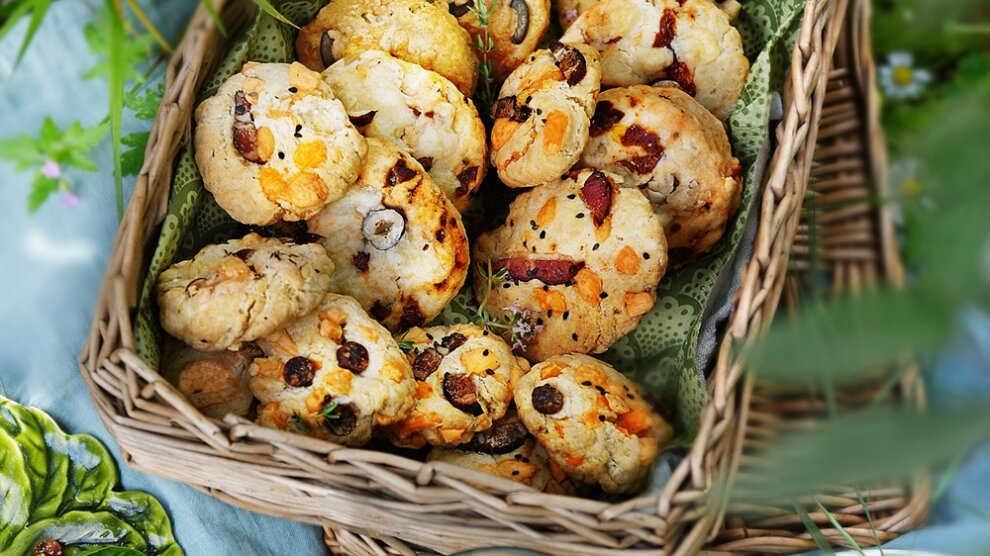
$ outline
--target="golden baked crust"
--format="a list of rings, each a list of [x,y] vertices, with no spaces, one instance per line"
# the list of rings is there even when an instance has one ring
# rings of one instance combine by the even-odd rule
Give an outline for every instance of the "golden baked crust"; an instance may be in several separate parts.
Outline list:
[[[487,0],[487,6],[493,1],[497,2],[490,16],[487,30],[494,49],[487,55],[493,66],[495,79],[499,82],[503,80],[538,47],[549,25],[550,0]],[[484,30],[479,23],[476,14],[467,8],[473,5],[475,0],[443,0],[445,4],[449,4],[449,11],[457,17],[458,21],[471,35],[474,41],[484,40]]]
[[[636,385],[613,368],[587,355],[572,354],[553,357],[537,365],[517,383],[514,397],[519,416],[527,428],[546,449],[551,459],[571,477],[580,482],[598,484],[606,493],[625,493],[641,489],[649,475],[653,461],[659,450],[672,438],[672,429],[649,405]]]
[[[408,361],[388,331],[368,316],[353,298],[328,293],[313,312],[257,342],[266,357],[256,358],[249,369],[251,390],[261,403],[257,420],[261,425],[305,434],[350,446],[361,446],[371,438],[373,427],[389,425],[405,417],[412,407],[415,385]]]
[[[393,57],[383,52],[368,50],[356,56],[350,56],[334,64],[323,73],[324,78],[344,105],[353,121],[364,135],[386,140],[408,149],[459,210],[465,210],[487,171],[487,140],[485,128],[471,100],[467,98],[447,79],[437,73]]]
[[[709,0],[600,0],[583,13],[566,31],[560,41],[570,44],[590,44],[601,52],[603,86],[626,86],[668,80],[675,82],[720,119],[725,119],[730,115],[739,97],[749,71],[749,62],[744,53],[740,34],[730,23],[728,15]]]
[[[575,494],[576,486],[567,476],[560,467],[550,460],[546,450],[531,436],[513,410],[486,431],[476,434],[471,442],[453,449],[433,448],[428,455],[427,462],[442,462],[490,474],[526,485],[538,491],[554,494]]]
[[[407,351],[417,383],[416,403],[408,417],[388,430],[388,437],[394,444],[405,447],[418,448],[426,444],[443,447],[456,446],[470,441],[475,433],[489,429],[495,420],[504,416],[512,398],[511,385],[523,372],[509,346],[499,337],[476,325],[433,326],[425,329],[413,328],[400,337],[412,345]]]
[[[466,278],[470,251],[460,215],[416,160],[407,152],[388,142],[373,138],[368,140],[369,150],[365,165],[357,182],[342,199],[326,208],[309,221],[309,230],[325,239],[321,241],[338,268],[330,282],[330,290],[354,297],[372,316],[393,330],[423,325],[437,316],[463,285]]]
[[[588,138],[588,127],[600,86],[600,67],[597,52],[587,45],[568,46],[558,42],[533,54],[508,77],[492,107],[493,126],[491,134],[492,149],[491,160],[503,182],[510,187],[531,187],[551,183],[568,171],[577,160]]]
[[[238,348],[242,342],[253,341],[283,326],[288,322],[309,312],[328,290],[334,267],[323,247],[317,244],[298,245],[252,233],[242,238],[206,246],[191,259],[174,264],[159,275],[156,284],[161,324],[165,331],[200,351],[219,351]]]
[[[462,93],[470,97],[476,85],[478,62],[468,34],[451,14],[429,0],[334,0],[321,10],[313,21],[300,29],[296,44],[299,61],[314,70],[321,71],[334,61],[367,50],[382,50],[400,59],[415,63],[442,75],[454,83]]]
[[[688,262],[714,245],[723,234],[729,220],[738,211],[742,187],[739,162],[732,155],[728,137],[721,122],[680,89],[638,86],[608,90],[601,95],[591,126],[591,137],[581,157],[581,165],[606,170],[622,176],[624,187],[636,187],[643,191],[650,200],[664,227],[671,261],[675,265]]]
[[[248,385],[249,375],[247,371],[254,357],[260,355],[260,350],[251,342],[237,351],[203,352],[197,351],[167,335],[163,344],[163,353],[160,371],[162,376],[176,387],[189,401],[205,415],[219,420],[229,414],[245,417],[249,415],[254,399]]]
[[[213,194],[218,204],[234,219],[244,224],[267,225],[282,220],[295,221],[304,220],[340,197],[357,177],[366,149],[365,140],[350,122],[344,108],[318,74],[298,63],[288,64],[249,62],[222,85],[214,96],[202,102],[195,112],[195,157],[206,188]]]
[[[505,283],[486,294],[484,273],[475,271],[475,295],[491,314],[511,318],[512,314],[527,315],[536,330],[516,346],[530,361],[541,361],[553,355],[575,352],[599,354],[636,327],[641,316],[653,306],[656,298],[655,290],[666,268],[666,244],[660,223],[646,198],[635,190],[617,187],[612,176],[601,171],[586,169],[574,173],[562,181],[525,192],[512,201],[505,225],[480,236],[474,244],[475,269],[505,269]]]

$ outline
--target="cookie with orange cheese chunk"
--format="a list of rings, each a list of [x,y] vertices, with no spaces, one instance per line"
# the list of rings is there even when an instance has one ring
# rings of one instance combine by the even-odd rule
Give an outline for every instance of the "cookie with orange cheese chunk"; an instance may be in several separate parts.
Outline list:
[[[515,348],[533,362],[563,353],[601,353],[637,326],[641,316],[652,308],[656,298],[656,288],[667,266],[666,242],[661,225],[645,196],[634,189],[618,187],[615,176],[599,170],[578,170],[559,182],[524,192],[512,202],[504,225],[479,236],[474,245],[474,291],[489,313],[515,323]],[[489,286],[493,276],[501,277],[493,287]]]
[[[477,432],[489,429],[496,420],[504,416],[512,399],[512,385],[528,367],[528,363],[515,357],[509,347],[501,338],[484,328],[470,324],[411,329],[400,337],[409,347],[408,354],[416,381],[416,403],[408,417],[388,429],[387,436],[397,446],[418,448],[426,444],[443,447],[455,446],[469,442]]]
[[[216,94],[201,103],[195,113],[195,158],[205,186],[214,196],[217,202],[235,221],[252,225],[270,225],[280,220],[303,221],[343,195],[358,176],[367,148],[364,138],[352,124],[343,106],[319,74],[298,63],[289,64],[248,62],[219,88]]]
[[[329,293],[313,312],[258,341],[258,345],[266,356],[255,359],[249,370],[251,391],[259,399],[258,421],[261,425],[304,434],[350,446],[362,446],[371,438],[373,427],[393,424],[406,417],[413,405],[416,386],[409,363],[405,355],[387,330],[368,316],[358,303],[350,297]]]
[[[642,488],[647,480],[654,458],[672,437],[672,428],[647,402],[639,388],[614,368],[587,355],[569,354],[550,358],[536,366],[516,384],[514,397],[519,416],[526,427],[546,449],[550,458],[571,478],[582,483],[597,484],[607,493],[627,493]]]
[[[590,120],[599,91],[601,70],[597,51],[585,45],[568,46],[554,41],[549,48],[537,51],[511,73],[501,88],[498,99],[492,104],[491,161],[502,181],[510,187],[534,187],[552,182],[568,171],[577,160],[588,139]]]

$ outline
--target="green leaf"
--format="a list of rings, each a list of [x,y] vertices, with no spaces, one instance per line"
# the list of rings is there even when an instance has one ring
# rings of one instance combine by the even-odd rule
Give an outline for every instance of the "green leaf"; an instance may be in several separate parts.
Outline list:
[[[0,158],[8,161],[12,163],[17,171],[22,172],[36,165],[40,164],[45,160],[45,156],[39,149],[36,141],[28,135],[23,135],[0,141]]]
[[[35,213],[43,205],[52,194],[59,190],[59,180],[46,177],[38,173],[31,185],[31,191],[28,198],[28,212]]]
[[[865,371],[885,365],[910,353],[938,346],[949,336],[955,307],[931,297],[930,292],[910,288],[900,291],[889,290],[856,298],[846,298],[828,305],[814,300],[795,318],[776,322],[767,335],[746,350],[744,354],[750,368],[763,379],[780,382],[803,383],[816,377],[828,377],[837,382],[858,376]]]
[[[39,144],[43,150],[51,147],[56,142],[60,139],[62,135],[56,123],[50,116],[46,116],[43,121],[39,133]]]
[[[155,88],[150,87],[144,90],[144,94],[133,93],[129,93],[125,96],[124,103],[127,108],[134,112],[135,117],[142,120],[150,120],[154,119],[161,104],[164,91],[164,84],[160,84]]]
[[[821,502],[816,499],[815,501],[819,508],[825,515],[834,528],[842,535],[849,547],[858,552],[861,556],[865,556],[861,548],[855,540],[838,521],[835,517]]]
[[[122,138],[122,144],[128,147],[131,147],[121,153],[121,167],[124,175],[132,176],[136,176],[139,172],[144,161],[145,150],[150,134],[148,131],[143,133],[133,133],[126,135]]]
[[[821,531],[808,514],[804,507],[797,504],[792,504],[796,512],[799,516],[804,526],[812,537],[819,549],[823,551],[827,555],[835,556],[835,554],[830,544]]]
[[[82,550],[75,553],[75,556],[145,556],[145,554],[139,551],[125,547],[109,546],[107,547],[94,547]]]
[[[750,502],[794,498],[840,484],[856,484],[879,480],[906,479],[912,475],[948,461],[964,450],[977,445],[990,437],[990,407],[976,406],[956,410],[934,409],[924,412],[907,409],[871,409],[829,420],[818,427],[794,433],[767,447],[746,467],[731,496],[734,500]]]
[[[113,168],[115,195],[118,218],[122,218],[124,209],[123,192],[123,181],[121,154],[121,133],[123,109],[124,84],[129,65],[124,53],[125,45],[125,32],[123,23],[115,9],[114,0],[105,0],[109,24],[109,32],[107,46],[107,55],[108,67],[107,78],[109,94],[109,114],[111,141],[113,156]]]
[[[98,56],[98,62],[83,74],[83,79],[90,79],[100,77],[108,77],[111,70],[112,63],[108,54],[115,21],[123,23],[114,5],[106,5],[101,11],[99,18],[86,24],[83,30],[90,51]],[[122,45],[113,53],[115,57],[122,59],[124,63],[124,81],[144,82],[144,75],[140,69],[148,60],[154,48],[154,39],[147,34],[128,35]]]
[[[299,27],[283,15],[267,0],[253,0],[254,3],[263,11],[272,17],[297,29]]]

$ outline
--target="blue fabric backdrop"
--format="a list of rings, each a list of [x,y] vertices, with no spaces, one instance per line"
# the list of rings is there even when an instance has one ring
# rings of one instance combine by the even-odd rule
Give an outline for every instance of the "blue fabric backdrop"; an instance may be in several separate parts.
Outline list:
[[[70,207],[55,197],[33,216],[25,211],[30,177],[0,163],[0,305],[0,388],[11,398],[48,410],[68,431],[93,433],[107,443],[117,456],[119,448],[99,422],[75,363],[88,330],[93,305],[117,227],[108,140],[93,151],[102,168],[98,173],[71,173],[82,202]],[[81,75],[95,62],[83,39],[81,23],[94,15],[83,1],[57,1],[17,71],[12,65],[25,29],[23,25],[0,44],[0,137],[36,132],[44,116],[51,115],[61,127],[76,119],[90,125],[106,116],[106,90],[101,81],[83,81]],[[324,553],[319,529],[238,510],[182,484],[140,474],[121,465],[123,487],[148,491],[158,497],[170,512],[179,540],[189,556],[242,555],[312,555]],[[990,447],[975,452],[956,474],[935,507],[931,526],[896,541],[892,546],[940,551],[951,554],[982,556],[990,552]],[[990,319],[973,313],[961,320],[958,344],[933,367],[932,396],[935,403],[953,403],[958,393],[990,400]],[[178,37],[196,2],[192,0],[157,1],[148,8],[153,19],[168,37]],[[147,128],[145,123],[125,120],[125,132]]]

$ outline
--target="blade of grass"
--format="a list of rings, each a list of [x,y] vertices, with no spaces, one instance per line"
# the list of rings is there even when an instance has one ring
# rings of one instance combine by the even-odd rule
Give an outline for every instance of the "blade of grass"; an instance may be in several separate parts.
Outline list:
[[[216,26],[223,36],[226,37],[227,35],[226,29],[212,1],[213,0],[202,0],[202,3],[208,13]]]
[[[147,32],[155,39],[165,52],[172,53],[173,49],[169,43],[160,32],[141,7],[135,0],[126,0],[127,4],[135,16]]]
[[[31,17],[27,32],[23,40],[14,65],[18,65],[26,52],[51,5],[52,0],[34,0],[31,2],[32,8]]]
[[[951,461],[940,477],[938,483],[933,491],[932,498],[932,504],[937,503],[945,493],[950,483],[957,473],[960,465],[965,457],[970,451],[967,450],[962,452],[955,458]]]
[[[9,14],[0,29],[0,39],[3,39],[24,16],[32,8],[33,0],[22,0],[18,3],[8,7]]]
[[[877,528],[876,527],[861,488],[857,487],[857,496],[860,503],[863,508],[873,535],[875,544],[879,550],[880,556],[884,556],[883,548],[880,541]]]
[[[261,10],[280,21],[298,29],[298,26],[284,16],[267,0],[252,0]]]
[[[122,219],[124,209],[121,152],[122,123],[124,103],[124,77],[126,69],[123,57],[125,34],[123,21],[118,10],[122,7],[114,0],[106,0],[106,5],[110,27],[108,46],[108,63],[109,69],[107,77],[109,102],[109,115],[113,161],[115,195],[118,218]]]
[[[796,512],[799,516],[802,522],[821,551],[826,555],[835,556],[835,553],[830,544],[818,527],[810,517],[804,507],[794,502],[793,506]]]
[[[833,526],[843,537],[851,548],[860,554],[860,556],[865,556],[861,548],[855,540],[845,529],[830,511],[816,498],[815,502]]]

